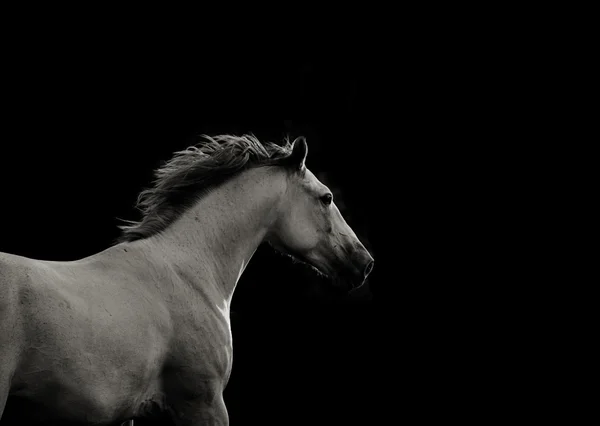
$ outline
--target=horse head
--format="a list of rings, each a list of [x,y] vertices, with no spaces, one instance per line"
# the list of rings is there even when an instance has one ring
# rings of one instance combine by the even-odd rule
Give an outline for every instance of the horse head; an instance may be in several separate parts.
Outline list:
[[[374,260],[343,217],[336,205],[331,191],[305,166],[308,148],[305,138],[297,138],[293,143],[292,152],[287,161],[288,176],[286,189],[279,207],[278,219],[267,237],[268,242],[276,249],[292,256],[314,267],[321,273],[331,278],[339,286],[345,286],[351,289],[362,285],[373,268]]]

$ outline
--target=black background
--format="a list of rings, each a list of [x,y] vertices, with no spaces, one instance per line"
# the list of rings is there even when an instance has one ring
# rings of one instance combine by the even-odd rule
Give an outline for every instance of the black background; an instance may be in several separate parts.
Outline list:
[[[457,419],[478,418],[482,405],[499,401],[488,392],[499,388],[505,363],[492,362],[504,349],[488,340],[496,324],[482,321],[508,288],[499,286],[503,273],[490,265],[483,240],[502,233],[502,222],[489,227],[489,211],[503,208],[482,199],[483,180],[496,155],[502,155],[502,129],[482,99],[501,91],[502,79],[489,84],[485,64],[478,63],[479,73],[462,65],[458,51],[406,52],[361,56],[336,52],[321,58],[291,52],[284,60],[229,57],[209,61],[192,51],[178,55],[130,45],[114,51],[93,43],[84,49],[52,45],[40,40],[35,46],[10,53],[10,64],[5,71],[0,153],[0,250],[36,258],[66,260],[83,257],[104,249],[119,235],[117,218],[138,219],[133,207],[137,194],[152,179],[152,171],[177,150],[193,144],[197,135],[251,132],[265,141],[305,135],[309,146],[308,167],[332,187],[348,221],[375,257],[375,268],[366,287],[349,295],[337,293],[310,271],[261,246],[239,284],[233,301],[234,368],[225,396],[232,424],[386,424],[400,420]],[[506,397],[509,405],[521,404]]]

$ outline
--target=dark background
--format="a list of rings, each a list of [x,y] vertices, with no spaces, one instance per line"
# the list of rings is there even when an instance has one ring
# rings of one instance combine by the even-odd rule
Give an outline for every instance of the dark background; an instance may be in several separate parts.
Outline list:
[[[515,213],[499,202],[489,171],[507,148],[503,124],[515,118],[488,108],[485,98],[497,98],[509,80],[489,76],[487,70],[499,64],[478,61],[475,66],[457,50],[436,42],[425,50],[407,43],[399,50],[360,56],[335,50],[319,58],[291,50],[284,60],[225,56],[217,60],[202,60],[194,50],[179,54],[131,45],[106,50],[100,42],[89,42],[84,49],[40,40],[26,49],[8,50],[3,85],[0,144],[0,250],[41,259],[66,260],[80,258],[108,247],[119,234],[117,218],[138,219],[133,206],[140,189],[149,184],[154,170],[175,151],[193,144],[197,135],[252,132],[261,139],[279,141],[285,136],[306,136],[309,146],[308,167],[333,189],[348,222],[375,257],[375,268],[366,286],[350,295],[340,294],[307,269],[273,253],[269,247],[260,248],[238,285],[233,303],[234,368],[225,396],[232,424],[386,424],[406,420],[485,419],[524,402],[500,391],[513,353],[500,343],[506,337],[497,331],[497,321],[510,321],[510,312],[490,321],[490,313],[512,288],[496,263],[524,261],[512,252],[490,253],[485,245],[508,229],[507,221],[489,220],[492,212],[508,219]],[[497,197],[490,201],[485,197],[492,191]]]

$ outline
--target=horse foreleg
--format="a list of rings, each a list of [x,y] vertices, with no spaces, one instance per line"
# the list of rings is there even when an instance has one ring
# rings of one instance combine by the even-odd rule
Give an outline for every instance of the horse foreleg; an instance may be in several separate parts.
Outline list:
[[[229,426],[229,419],[226,407],[221,394],[211,401],[204,398],[205,397],[181,402],[173,404],[172,409],[174,420],[177,426]]]

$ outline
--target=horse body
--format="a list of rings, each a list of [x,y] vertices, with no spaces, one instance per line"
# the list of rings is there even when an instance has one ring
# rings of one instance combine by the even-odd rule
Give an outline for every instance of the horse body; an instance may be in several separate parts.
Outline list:
[[[10,284],[11,306],[17,306],[17,315],[7,315],[2,320],[12,318],[13,324],[13,340],[0,350],[0,359],[9,359],[10,370],[2,372],[9,375],[10,394],[40,404],[34,414],[53,415],[60,413],[69,417],[64,420],[83,421],[91,419],[99,423],[109,423],[112,419],[131,414],[147,399],[155,399],[162,392],[158,382],[160,367],[164,362],[171,331],[171,325],[168,312],[156,290],[142,284],[133,273],[117,262],[106,259],[119,247],[80,261],[63,263],[45,262],[21,258],[2,259],[3,275],[21,276]]]
[[[36,409],[18,413],[20,421],[107,425],[114,424],[158,410],[169,410],[177,423],[183,425],[228,424],[227,412],[222,396],[232,368],[232,341],[229,310],[236,284],[260,242],[267,241],[294,252],[293,238],[303,238],[296,245],[306,246],[307,227],[287,234],[280,228],[291,226],[281,219],[289,207],[285,202],[290,193],[289,172],[279,167],[257,167],[245,170],[196,201],[160,232],[148,237],[120,243],[90,257],[70,262],[44,261],[0,253],[0,418],[9,395]],[[323,255],[306,252],[301,258],[313,259],[314,266],[328,269]],[[371,257],[361,252],[361,261]]]

